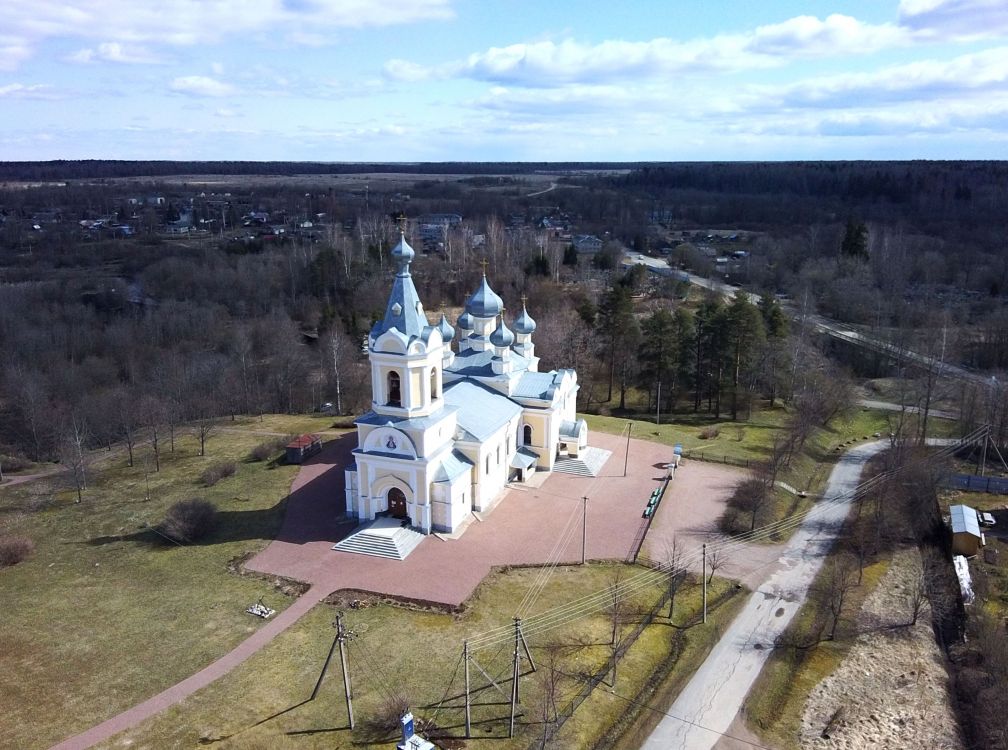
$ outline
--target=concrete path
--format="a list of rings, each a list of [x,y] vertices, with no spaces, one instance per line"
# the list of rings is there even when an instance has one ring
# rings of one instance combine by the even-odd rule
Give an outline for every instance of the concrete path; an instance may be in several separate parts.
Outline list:
[[[808,590],[850,509],[851,500],[847,499],[822,508],[803,522],[787,544],[776,569],[763,585],[754,593],[676,700],[643,746],[644,750],[708,750],[729,729],[751,687],[771,652],[776,639],[782,634],[804,601]],[[823,503],[838,497],[858,486],[863,467],[870,458],[890,445],[888,441],[879,441],[855,447],[841,457],[830,476]]]
[[[914,406],[903,406],[899,404],[868,399],[863,399],[858,402],[862,406],[871,409],[899,412],[905,409],[907,413],[917,413],[921,412],[921,408]],[[958,418],[953,412],[937,409],[929,409],[928,413],[931,417],[954,420]]]

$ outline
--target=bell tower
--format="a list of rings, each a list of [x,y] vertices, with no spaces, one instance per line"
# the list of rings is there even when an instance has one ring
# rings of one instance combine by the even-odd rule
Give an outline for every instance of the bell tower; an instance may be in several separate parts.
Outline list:
[[[415,254],[402,233],[400,240],[390,253],[399,266],[387,304],[384,318],[375,324],[370,333],[368,342],[372,384],[372,410],[377,414],[402,418],[427,416],[443,407],[443,369],[446,329],[429,325],[408,268]]]

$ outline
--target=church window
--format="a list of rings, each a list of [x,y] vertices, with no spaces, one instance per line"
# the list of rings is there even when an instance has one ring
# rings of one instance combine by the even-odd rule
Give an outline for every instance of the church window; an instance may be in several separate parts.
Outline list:
[[[501,462],[501,446],[498,444],[496,452],[496,461],[499,466]]]
[[[401,396],[400,377],[397,372],[390,372],[388,376],[388,397],[387,404],[390,406],[401,406]]]
[[[488,477],[489,476],[490,472],[490,457],[489,454],[486,458],[486,469],[485,473]]]
[[[437,374],[435,369],[432,369],[430,375],[430,389],[431,401],[435,400],[438,396],[437,385]]]
[[[533,430],[531,425],[525,425],[524,430],[523,441],[525,445],[531,445],[533,438]]]

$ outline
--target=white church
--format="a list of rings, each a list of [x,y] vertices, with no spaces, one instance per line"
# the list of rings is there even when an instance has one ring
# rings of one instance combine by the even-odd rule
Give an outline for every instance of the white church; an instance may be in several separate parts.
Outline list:
[[[528,480],[535,471],[551,471],[558,457],[576,457],[587,448],[587,425],[576,417],[577,376],[573,370],[540,372],[532,338],[536,325],[524,306],[511,331],[505,323],[503,302],[484,278],[457,321],[458,351],[452,351],[456,333],[443,314],[437,326],[429,323],[408,269],[415,253],[403,236],[391,254],[399,266],[383,319],[372,328],[368,340],[372,390],[372,409],[356,421],[358,437],[353,463],[345,469],[346,514],[363,522],[382,516],[397,519],[424,534],[457,531],[474,511],[487,511],[497,501],[508,482]]]

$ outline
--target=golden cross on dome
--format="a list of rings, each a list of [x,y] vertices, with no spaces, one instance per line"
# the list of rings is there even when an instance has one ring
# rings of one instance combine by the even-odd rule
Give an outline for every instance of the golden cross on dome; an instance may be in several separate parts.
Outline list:
[[[401,233],[404,233],[405,226],[407,219],[406,215],[403,213],[398,214],[395,220],[398,227]]]
[[[487,267],[489,264],[486,258],[484,257],[480,262],[482,269],[483,274],[485,277],[486,273]]]
[[[523,307],[525,307],[527,303],[527,299],[528,299],[527,295],[523,293],[522,297],[521,295],[521,300],[523,304]]]

